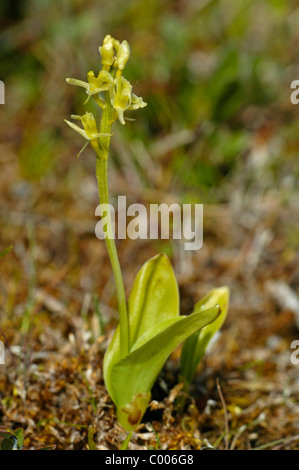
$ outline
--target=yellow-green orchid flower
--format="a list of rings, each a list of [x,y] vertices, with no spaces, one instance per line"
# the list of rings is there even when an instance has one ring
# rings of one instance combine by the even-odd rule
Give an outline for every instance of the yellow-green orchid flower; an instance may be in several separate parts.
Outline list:
[[[115,80],[116,89],[110,94],[112,95],[111,100],[112,105],[116,112],[119,120],[123,126],[125,123],[123,114],[129,107],[131,103],[131,94],[132,86],[128,80],[121,76]]]
[[[122,75],[124,69],[130,56],[130,47],[127,41],[120,42],[108,35],[104,39],[103,44],[99,49],[102,60],[102,69],[96,77],[93,71],[88,72],[87,77],[87,82],[71,78],[66,79],[67,83],[84,88],[88,96],[86,103],[92,97],[97,104],[103,109],[107,106],[113,107],[115,114],[112,113],[112,123],[118,119],[123,126],[125,123],[124,112],[128,110],[134,110],[145,107],[146,105],[142,98],[132,93],[132,86],[129,81],[125,79]],[[106,92],[106,102],[100,95],[101,92]]]
[[[106,35],[104,39],[103,44],[99,49],[102,59],[102,64],[104,68],[109,70],[112,65],[114,61],[114,53],[115,39],[112,38],[111,35]]]
[[[128,110],[134,110],[145,107],[147,105],[142,98],[137,96],[131,92],[132,90],[132,86],[129,81],[121,76],[115,79],[115,88],[110,90],[111,103],[114,109],[121,124],[125,125],[124,112]]]
[[[123,40],[120,44],[118,44],[116,48],[117,52],[114,64],[121,73],[124,69],[129,59],[130,55],[130,47],[127,41]]]
[[[99,139],[104,136],[109,136],[112,134],[104,134],[98,133],[96,122],[93,114],[89,112],[82,116],[74,115],[71,116],[73,119],[81,121],[82,125],[83,125],[83,129],[77,125],[67,120],[64,121],[73,129],[86,139],[87,141],[77,156],[79,157],[80,155],[85,149],[90,142],[98,156],[100,152],[99,143]]]
[[[104,107],[104,101],[98,96],[93,96],[99,94],[101,92],[110,90],[114,83],[113,78],[109,72],[104,70],[101,70],[98,75],[98,77],[96,77],[93,71],[88,72],[87,77],[88,82],[83,81],[71,78],[67,78],[66,80],[69,84],[85,88],[88,97],[87,102],[89,99],[92,95],[99,106]]]

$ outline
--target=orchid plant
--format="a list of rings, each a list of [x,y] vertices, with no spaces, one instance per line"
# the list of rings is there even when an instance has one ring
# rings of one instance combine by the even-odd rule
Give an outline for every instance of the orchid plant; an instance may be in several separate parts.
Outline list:
[[[132,432],[139,424],[150,401],[152,387],[166,360],[178,345],[191,337],[190,341],[185,348],[182,372],[187,374],[186,366],[191,348],[199,344],[199,352],[190,367],[194,374],[195,363],[204,350],[208,340],[220,326],[224,320],[226,313],[221,307],[223,303],[223,291],[219,296],[216,291],[203,303],[197,304],[192,315],[182,317],[179,313],[179,295],[177,282],[170,262],[165,254],[160,254],[146,262],[137,275],[127,302],[121,270],[114,239],[109,209],[104,214],[106,219],[105,232],[105,240],[114,275],[119,314],[119,323],[104,357],[104,379],[106,387],[116,407],[118,420],[125,430]],[[83,116],[71,116],[81,123],[82,127],[70,121],[65,122],[87,140],[80,154],[90,142],[96,156],[96,173],[100,203],[109,205],[108,179],[108,157],[113,123],[118,120],[123,126],[126,120],[125,112],[145,107],[146,103],[132,92],[132,86],[128,80],[124,78],[123,72],[130,55],[130,48],[127,41],[119,42],[107,34],[100,49],[102,67],[97,75],[92,71],[87,74],[87,82],[68,77],[67,83],[84,88],[87,95],[86,103],[91,97],[102,111],[99,127],[93,114],[87,111]],[[202,337],[199,332],[204,332]]]

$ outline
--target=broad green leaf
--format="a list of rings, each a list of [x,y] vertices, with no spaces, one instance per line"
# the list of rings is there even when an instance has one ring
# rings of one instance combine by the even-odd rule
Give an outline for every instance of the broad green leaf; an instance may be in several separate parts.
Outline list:
[[[156,336],[153,328],[150,339],[113,366],[111,372],[111,379],[110,383],[111,387],[109,391],[117,407],[117,415],[119,421],[125,429],[129,431],[134,429],[139,423],[145,411],[150,399],[150,392],[153,385],[166,360],[176,347],[188,337],[208,324],[216,319],[221,309],[217,306],[210,309],[184,317],[183,316],[164,321],[162,325],[163,329],[158,324]]]
[[[163,253],[154,257],[145,263],[139,272],[134,282],[128,303],[128,307],[130,338],[130,350],[133,350],[137,341],[140,347],[144,335],[144,341],[148,340],[150,336],[158,333],[163,326],[163,321],[179,317],[179,300],[178,287],[172,267],[168,259]],[[106,352],[104,360],[104,378],[107,389],[113,399],[111,380],[111,372],[113,365],[121,360],[120,345],[120,328],[118,325],[111,342]]]
[[[217,331],[220,329],[226,318],[229,304],[229,289],[226,287],[219,287],[221,288],[216,288],[210,291],[210,293],[196,304],[194,310],[196,312],[200,312],[217,304],[221,309],[221,313],[216,320],[188,338],[183,345],[181,357],[181,375],[183,376],[187,383],[191,383],[192,380],[198,366],[204,355],[210,341]]]
[[[153,326],[165,320],[179,316],[179,296],[177,282],[170,262],[164,254],[160,254],[147,261],[139,272],[135,280],[128,302],[128,310],[130,326],[130,344],[133,346],[137,339],[139,338]]]
[[[213,303],[213,308],[197,312],[187,317],[179,316],[179,300],[178,287],[172,267],[166,255],[158,255],[150,260],[142,267],[135,280],[128,303],[130,342],[130,350],[127,356],[121,358],[120,345],[120,326],[117,327],[104,358],[104,378],[107,389],[116,406],[118,419],[127,431],[134,430],[140,422],[149,402],[151,389],[166,360],[176,347],[187,338],[216,319],[220,312],[220,308]]]

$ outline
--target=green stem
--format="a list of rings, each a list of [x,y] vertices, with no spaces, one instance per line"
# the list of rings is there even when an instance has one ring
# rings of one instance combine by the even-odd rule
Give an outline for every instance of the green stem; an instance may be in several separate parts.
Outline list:
[[[190,383],[186,378],[182,377],[180,377],[180,381],[183,383],[182,392],[177,398],[175,403],[176,411],[180,414],[183,412],[185,407],[190,388]]]
[[[128,445],[131,439],[133,432],[132,430],[130,433],[129,432],[126,438],[123,442],[120,448],[120,450],[126,450],[128,449]]]
[[[115,243],[111,220],[111,215],[109,210],[106,211],[106,229],[105,240],[114,276],[118,303],[120,326],[120,348],[122,357],[126,356],[129,352],[129,328],[125,292],[123,280]],[[96,175],[98,183],[98,187],[100,204],[109,205],[108,176],[108,159],[111,136],[106,136],[101,138],[100,145],[101,143],[100,149],[97,155],[96,170]],[[111,134],[111,128],[113,120],[113,113],[114,111],[109,101],[108,92],[106,92],[105,106],[103,110],[100,128],[100,132],[104,134]]]

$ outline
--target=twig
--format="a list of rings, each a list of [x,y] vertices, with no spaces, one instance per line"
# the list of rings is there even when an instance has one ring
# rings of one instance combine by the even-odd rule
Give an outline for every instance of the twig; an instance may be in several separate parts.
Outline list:
[[[247,427],[246,425],[242,425],[238,430],[235,435],[232,441],[230,448],[230,450],[234,450],[235,447],[239,438],[243,432],[247,429]]]
[[[217,389],[223,408],[224,413],[225,429],[225,434],[224,438],[225,442],[225,450],[229,450],[229,428],[228,415],[226,403],[224,397],[219,383],[219,379],[217,377],[216,381]]]
[[[278,450],[287,444],[288,444],[294,441],[299,440],[299,435],[297,435],[295,436],[283,439],[276,440],[262,445],[253,449],[254,450],[264,450],[274,446],[272,450]]]
[[[299,435],[295,435],[295,436],[288,438],[285,439],[284,442],[283,442],[279,445],[275,446],[272,450],[279,450],[286,445],[295,441],[299,440]]]

